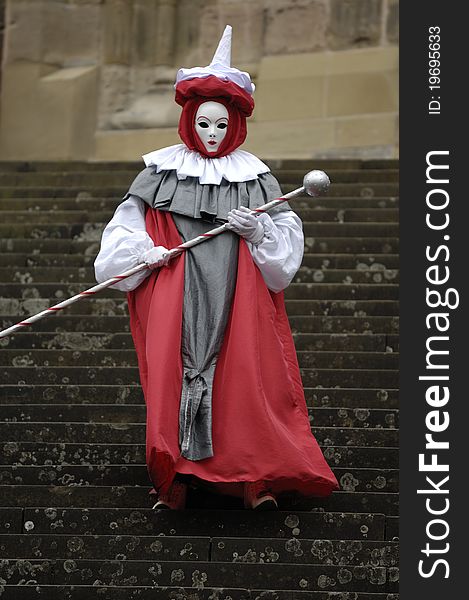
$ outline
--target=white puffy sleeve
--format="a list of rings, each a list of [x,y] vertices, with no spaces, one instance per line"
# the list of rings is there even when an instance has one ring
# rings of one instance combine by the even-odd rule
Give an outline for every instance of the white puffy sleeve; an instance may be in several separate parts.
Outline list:
[[[265,213],[258,216],[264,227],[265,236],[258,245],[246,242],[251,253],[254,261],[260,270],[268,288],[274,292],[278,292],[284,289],[289,285],[300,266],[303,258],[304,248],[304,238],[301,220],[292,210],[278,212],[272,215]]]
[[[142,262],[141,256],[146,251],[154,247],[154,243],[146,231],[145,222],[145,207],[143,202],[135,196],[131,196],[118,206],[113,217],[103,231],[100,250],[94,263],[96,281],[100,282],[104,281],[136,266]],[[152,271],[147,269],[117,283],[111,286],[125,292],[135,289]]]

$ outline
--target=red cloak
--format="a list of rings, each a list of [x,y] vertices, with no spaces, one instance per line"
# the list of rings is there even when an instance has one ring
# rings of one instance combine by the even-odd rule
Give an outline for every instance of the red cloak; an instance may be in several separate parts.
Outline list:
[[[149,476],[157,493],[166,493],[176,473],[190,474],[212,484],[218,492],[243,497],[243,481],[267,480],[274,494],[293,490],[305,496],[326,496],[339,487],[337,481],[312,434],[294,345],[284,303],[283,292],[275,293],[268,289],[244,241],[240,237],[237,278],[232,306],[215,372],[212,402],[212,436],[214,456],[196,462],[181,457],[178,439],[180,398],[182,383],[181,333],[184,286],[184,255],[172,260],[167,267],[156,270],[136,289],[128,294],[131,329],[138,357],[140,376],[147,409],[146,459]],[[155,243],[169,248],[179,245],[182,241],[170,213],[148,209],[146,215],[146,228]]]

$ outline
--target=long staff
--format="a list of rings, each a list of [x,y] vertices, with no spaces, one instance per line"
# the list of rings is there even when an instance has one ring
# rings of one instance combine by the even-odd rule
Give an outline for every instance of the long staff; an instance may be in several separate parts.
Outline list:
[[[38,321],[47,316],[60,311],[81,299],[92,296],[104,289],[143,270],[150,268],[144,262],[119,275],[105,281],[79,293],[16,324],[0,332],[0,339]],[[303,186],[294,190],[279,198],[273,200],[250,212],[255,215],[266,212],[282,203],[306,193],[311,196],[319,196],[327,190],[331,182],[325,172],[318,170],[314,170],[307,173],[303,180]],[[168,251],[166,255],[171,259],[181,254],[188,249],[228,230],[227,223],[222,225],[192,239]]]

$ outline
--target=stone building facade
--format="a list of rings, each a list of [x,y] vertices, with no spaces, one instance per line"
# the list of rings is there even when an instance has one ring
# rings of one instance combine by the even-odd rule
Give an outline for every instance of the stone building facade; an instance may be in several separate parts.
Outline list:
[[[289,157],[298,158],[338,156],[397,157],[398,65],[398,0],[8,0],[0,3],[4,23],[1,78],[0,151],[1,159],[87,159],[92,160],[135,159],[145,152],[180,141],[176,131],[180,110],[174,101],[174,81],[177,68],[208,64],[226,23],[233,26],[233,65],[250,72],[256,86],[254,115],[248,121],[248,138],[243,147],[265,158]]]

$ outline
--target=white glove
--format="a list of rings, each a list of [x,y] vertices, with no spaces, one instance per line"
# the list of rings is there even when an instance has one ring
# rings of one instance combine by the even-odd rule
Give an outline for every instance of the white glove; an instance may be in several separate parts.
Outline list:
[[[146,251],[141,255],[141,260],[151,269],[160,268],[158,267],[166,266],[169,261],[169,257],[166,255],[169,251],[166,247],[162,246],[156,246]]]
[[[238,209],[234,209],[228,213],[228,221],[227,228],[233,231],[255,245],[259,244],[262,240],[264,236],[264,228],[258,217],[254,216],[247,207],[241,207]]]

